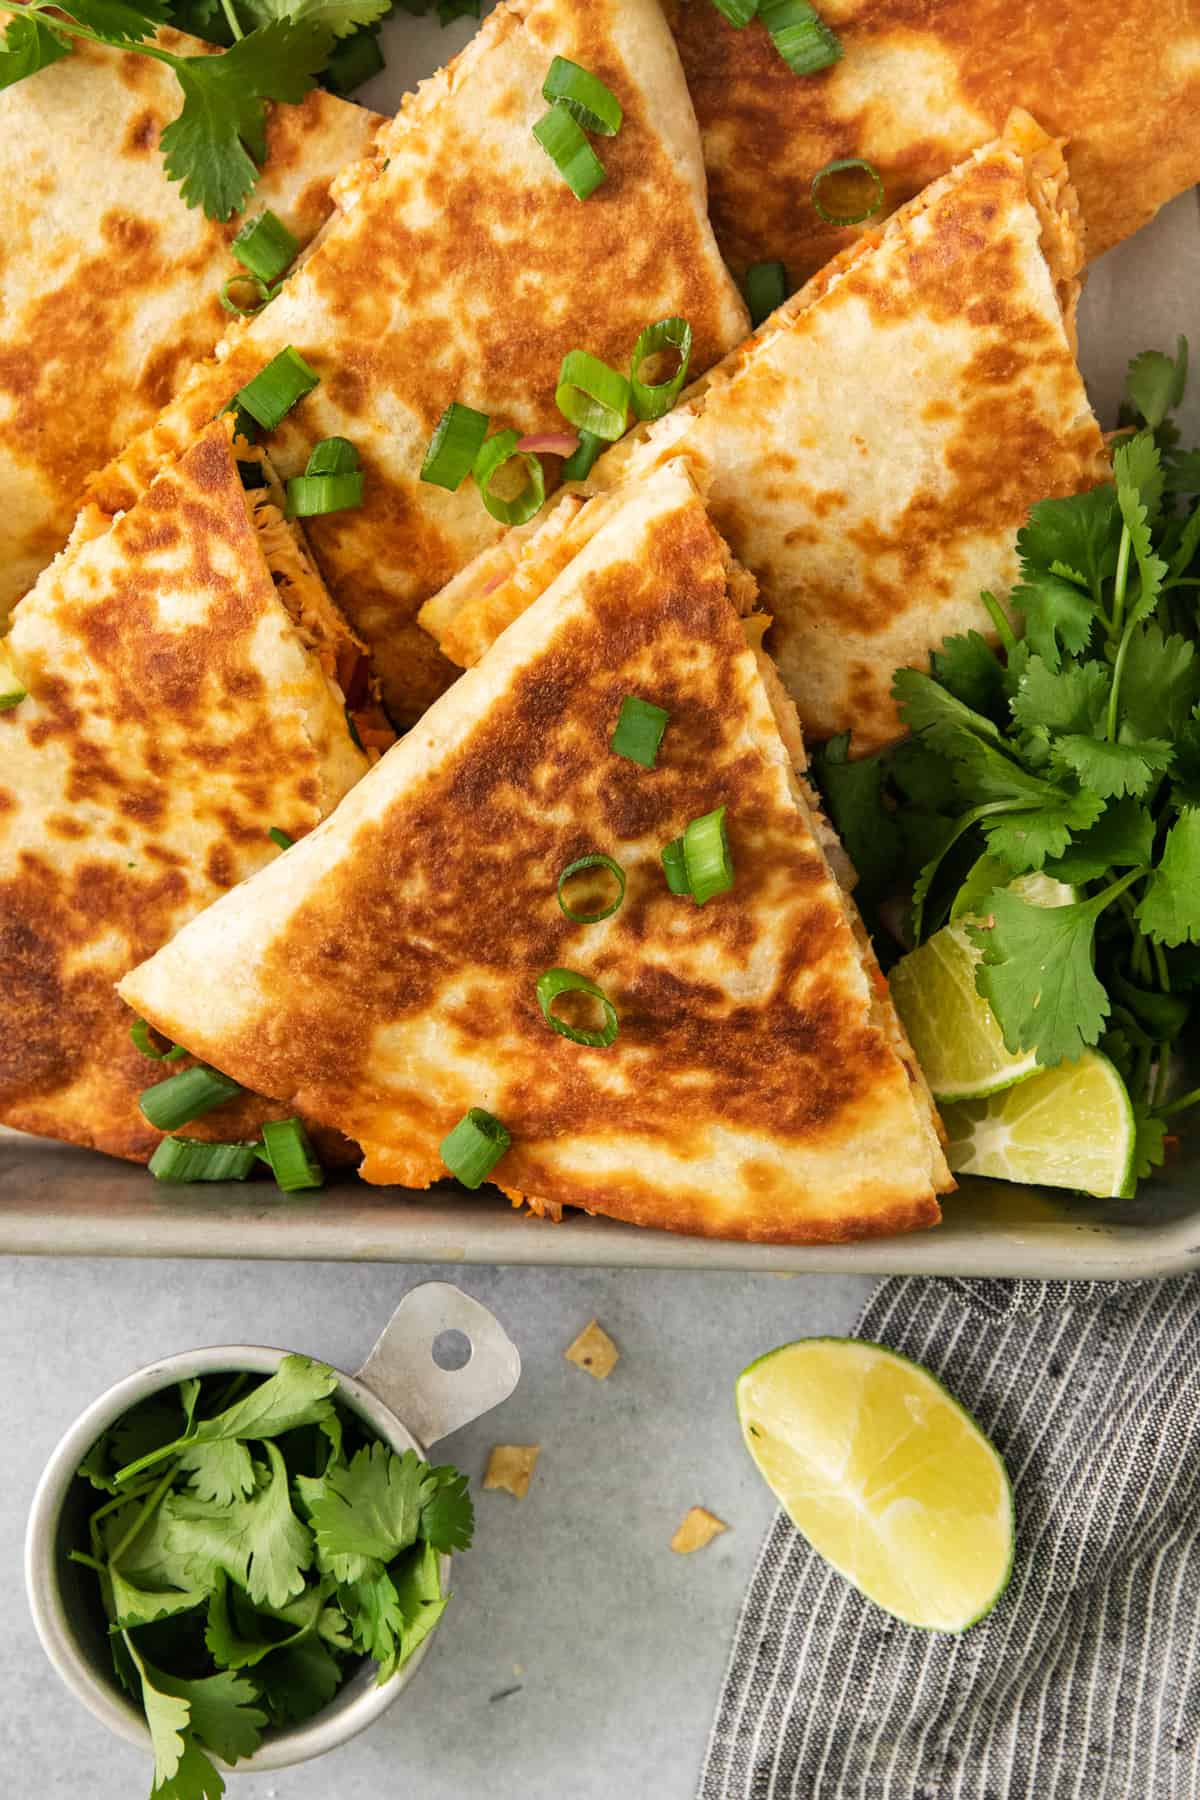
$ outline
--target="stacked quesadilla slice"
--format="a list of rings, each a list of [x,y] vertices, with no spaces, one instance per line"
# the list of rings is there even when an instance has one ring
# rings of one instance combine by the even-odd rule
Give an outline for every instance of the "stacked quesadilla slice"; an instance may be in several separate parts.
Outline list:
[[[762,620],[740,616],[754,599],[681,463],[668,463],[612,501],[605,521],[536,601],[310,837],[209,909],[120,984],[126,1002],[209,1064],[362,1143],[366,1180],[422,1188],[448,1173],[440,1150],[455,1124],[476,1107],[498,1119],[512,1140],[492,1177],[511,1198],[556,1216],[565,1206],[677,1231],[768,1241],[836,1240],[933,1224],[949,1181],[930,1100],[854,910],[827,854],[828,833],[806,788],[797,718],[756,645]],[[685,840],[687,880],[700,836],[723,869],[714,888],[668,882],[663,850]],[[571,869],[586,857],[618,887],[617,904],[572,896]]]
[[[228,420],[211,425],[178,463],[165,469],[135,508],[114,522],[85,511],[68,546],[18,606],[2,644],[4,704],[0,724],[0,1123],[140,1160],[159,1140],[139,1110],[137,1096],[163,1074],[130,1040],[131,1017],[116,996],[115,981],[203,907],[281,853],[270,833],[299,838],[324,817],[370,765],[346,716],[344,693],[361,686],[361,649],[335,610],[261,463],[235,462]],[[236,1140],[261,1113],[262,1103],[248,1101],[210,1114],[196,1133]]]

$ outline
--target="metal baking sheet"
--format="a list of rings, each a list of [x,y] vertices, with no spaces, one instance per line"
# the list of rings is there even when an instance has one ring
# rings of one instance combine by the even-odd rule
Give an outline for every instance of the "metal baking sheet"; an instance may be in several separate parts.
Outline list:
[[[1200,1267],[1200,1158],[1178,1162],[1168,1176],[1146,1184],[1137,1202],[1100,1202],[998,1183],[969,1181],[946,1202],[944,1224],[931,1232],[854,1244],[812,1247],[748,1245],[680,1237],[575,1215],[556,1226],[518,1213],[498,1196],[471,1196],[451,1185],[416,1196],[340,1178],[317,1196],[284,1198],[264,1183],[174,1190],[161,1187],[142,1170],[0,1129],[0,1253],[220,1257],[502,1264],[582,1265],[809,1272],[891,1273],[1134,1279]],[[1195,296],[1200,290],[1200,211],[1195,190],[1174,201],[1149,227],[1098,263],[1089,278],[1079,314],[1080,359],[1101,423],[1113,426],[1127,360],[1143,347],[1172,347],[1178,332],[1196,328]],[[385,27],[388,68],[358,96],[382,112],[394,111],[403,93],[466,43],[475,27],[463,19],[446,29],[402,13]],[[1182,416],[1189,442],[1200,441],[1200,376]]]

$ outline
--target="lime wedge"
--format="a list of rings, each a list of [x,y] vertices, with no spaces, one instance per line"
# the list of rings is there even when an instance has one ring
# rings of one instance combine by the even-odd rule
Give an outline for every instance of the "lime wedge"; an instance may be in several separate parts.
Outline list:
[[[980,1097],[996,1093],[1036,1073],[1038,1066],[1034,1052],[1009,1053],[990,1007],[975,988],[975,973],[981,954],[968,937],[969,916],[965,915],[947,925],[899,961],[889,976],[891,994],[931,1090],[938,1102]],[[1036,905],[1067,905],[1076,898],[1074,888],[1041,875],[1030,875],[1010,884],[1010,890]],[[992,879],[988,892],[998,884]]]
[[[927,1370],[882,1346],[857,1340],[815,1337],[789,1344],[753,1362],[737,1380],[737,1406],[746,1444],[762,1476],[811,1546],[868,1598],[908,1624],[939,1631],[960,1632],[990,1611],[1008,1584],[1015,1542],[1011,1488],[1001,1458],[968,1414]]]
[[[1116,1068],[1104,1054],[1088,1049],[1077,1061],[1041,1071],[1018,1086],[986,1099],[963,1101],[941,1109],[949,1139],[948,1160],[953,1171],[1078,1190],[1099,1197],[1114,1197],[1132,1190],[1136,1135],[1135,1120],[1129,1094]]]

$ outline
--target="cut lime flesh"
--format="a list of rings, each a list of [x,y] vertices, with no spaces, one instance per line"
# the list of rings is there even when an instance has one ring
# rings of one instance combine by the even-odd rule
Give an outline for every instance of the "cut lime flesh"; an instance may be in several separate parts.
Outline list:
[[[1006,1179],[1016,1182],[1074,1189],[1099,1197],[1118,1197],[1131,1189],[1136,1143],[1134,1113],[1128,1092],[1115,1066],[1100,1052],[1088,1050],[1075,1062],[1041,1070],[1026,1081],[988,1098],[945,1105],[942,1115],[949,1139],[947,1156],[952,1171]]]
[[[814,1338],[786,1345],[751,1364],[737,1381],[737,1407],[747,1448],[770,1488],[813,1548],[872,1601],[909,1624],[932,1630],[960,1632],[992,1609],[1007,1585],[1013,1561],[1014,1523],[1011,1489],[1001,1458],[968,1414],[927,1370],[882,1346],[850,1339]]]

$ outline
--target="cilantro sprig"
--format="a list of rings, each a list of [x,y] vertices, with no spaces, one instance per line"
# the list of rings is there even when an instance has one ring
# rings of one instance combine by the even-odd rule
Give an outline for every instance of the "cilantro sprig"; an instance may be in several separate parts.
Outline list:
[[[893,689],[912,738],[884,756],[852,763],[845,740],[836,740],[813,760],[828,808],[853,860],[862,861],[868,922],[878,926],[903,890],[911,894],[908,939],[918,942],[943,923],[971,871],[994,870],[988,893],[971,892],[972,940],[980,953],[975,979],[1012,1053],[1029,1052],[1051,1067],[1098,1043],[1117,1063],[1130,1088],[1137,1120],[1139,1174],[1162,1161],[1167,1119],[1200,1100],[1200,1091],[1168,1099],[1171,1064],[1200,988],[1200,653],[1200,451],[1182,452],[1171,413],[1185,390],[1188,345],[1181,339],[1175,356],[1146,351],[1130,365],[1124,430],[1115,441],[1112,481],[1085,494],[1037,503],[1019,535],[1020,579],[1004,606],[985,593],[997,647],[976,631],[946,640],[927,671],[900,670]],[[1037,870],[1075,887],[1074,904],[1041,907],[1009,890],[1010,881]]]
[[[335,1371],[301,1356],[288,1356],[273,1376],[191,1379],[143,1402],[111,1427],[86,1455],[77,1477],[105,1497],[89,1518],[88,1548],[72,1550],[72,1559],[95,1571],[117,1677],[144,1709],[154,1754],[153,1800],[219,1800],[225,1785],[211,1757],[231,1763],[253,1754],[266,1727],[302,1722],[326,1705],[363,1657],[375,1660],[380,1683],[395,1673],[427,1637],[445,1610],[438,1558],[470,1546],[475,1518],[465,1476],[452,1467],[431,1467],[410,1450],[399,1454],[366,1433],[361,1421],[337,1401]]]

